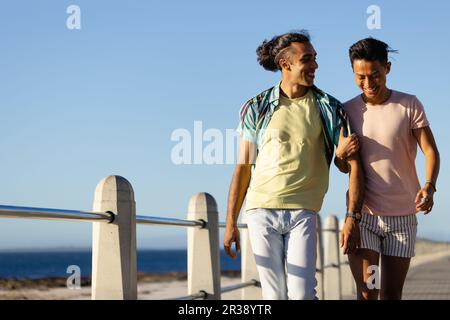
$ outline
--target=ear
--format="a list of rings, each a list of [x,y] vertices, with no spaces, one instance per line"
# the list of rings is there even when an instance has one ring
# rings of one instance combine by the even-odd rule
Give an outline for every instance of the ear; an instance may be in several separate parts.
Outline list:
[[[390,74],[389,73],[391,69],[391,62],[387,62],[386,65],[386,74]]]
[[[279,61],[279,64],[282,70],[284,69],[288,71],[290,71],[291,70],[289,62],[285,58],[281,58]]]

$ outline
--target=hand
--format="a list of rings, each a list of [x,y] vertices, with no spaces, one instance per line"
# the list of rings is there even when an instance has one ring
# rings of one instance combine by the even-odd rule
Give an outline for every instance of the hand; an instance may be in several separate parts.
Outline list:
[[[341,246],[344,254],[350,254],[355,253],[356,249],[360,247],[360,236],[359,223],[353,218],[347,217],[343,229],[341,233]]]
[[[415,199],[416,209],[416,210],[420,211],[424,211],[424,214],[428,214],[432,210],[434,203],[433,199],[434,191],[431,186],[426,186],[421,189],[418,192]]]
[[[345,159],[355,154],[359,149],[359,141],[357,135],[354,133],[347,137],[344,137],[343,127],[341,127],[338,145],[336,149],[336,156],[341,159]]]
[[[227,224],[224,237],[223,246],[224,244],[224,249],[227,255],[234,259],[237,257],[236,253],[232,251],[232,246],[233,242],[235,242],[235,246],[236,252],[240,252],[240,233],[238,228],[237,225],[235,225]]]

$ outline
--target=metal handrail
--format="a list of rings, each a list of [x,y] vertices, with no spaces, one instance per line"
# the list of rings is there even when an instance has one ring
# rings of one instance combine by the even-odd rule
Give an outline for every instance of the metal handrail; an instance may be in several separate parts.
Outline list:
[[[234,285],[229,285],[231,286],[224,287],[221,289],[221,293],[229,292],[247,287],[254,286],[259,286],[259,281],[252,279],[252,280]]]
[[[325,265],[324,264],[323,269],[332,268],[339,268],[339,264],[336,264],[333,263],[329,264]]]
[[[11,218],[25,218],[34,219],[57,220],[65,220],[74,221],[72,220],[96,222],[100,221],[111,222],[114,220],[114,214],[107,212],[89,212],[74,210],[56,209],[46,208],[28,207],[16,206],[0,205],[0,217]]]
[[[86,221],[95,222],[102,221],[109,222],[113,222],[114,218],[114,214],[110,212],[90,212],[74,210],[47,208],[29,207],[2,205],[0,205],[0,217],[9,218],[22,218],[52,220]],[[136,223],[139,224],[165,225],[172,226],[197,227],[204,228],[207,226],[207,222],[203,220],[189,220],[151,216],[142,216],[138,215],[136,218]],[[221,222],[217,225],[221,228],[225,228],[227,223]],[[247,224],[240,223],[237,228],[247,228]]]
[[[252,286],[259,286],[260,282],[256,280],[252,279],[252,280],[234,285],[232,285],[225,287],[221,288],[221,293],[224,293]],[[205,299],[207,295],[207,291],[202,290],[197,293],[191,295],[174,298],[168,300],[188,300]]]
[[[247,224],[240,223],[236,225],[238,226],[236,227],[241,228],[248,228],[247,225]],[[218,226],[220,227],[218,228],[224,228],[226,227],[226,223],[224,222],[220,222]]]
[[[207,295],[206,291],[205,291],[202,290],[197,293],[191,295],[179,297],[171,299],[166,299],[169,300],[190,300],[201,299],[205,299]]]
[[[203,228],[207,225],[206,221],[200,220],[187,220],[170,218],[166,218],[151,216],[136,216],[136,223],[139,224],[152,224],[165,225],[176,226],[195,227],[199,227]]]

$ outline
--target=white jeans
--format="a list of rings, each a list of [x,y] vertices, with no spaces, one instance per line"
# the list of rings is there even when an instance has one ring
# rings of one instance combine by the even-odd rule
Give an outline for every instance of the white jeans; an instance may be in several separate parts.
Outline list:
[[[315,299],[317,282],[315,277],[316,267],[316,245],[317,241],[316,226],[316,212],[300,209],[263,209],[259,208],[246,211],[246,217],[250,240],[260,278],[263,300],[284,300],[288,299],[299,300]]]

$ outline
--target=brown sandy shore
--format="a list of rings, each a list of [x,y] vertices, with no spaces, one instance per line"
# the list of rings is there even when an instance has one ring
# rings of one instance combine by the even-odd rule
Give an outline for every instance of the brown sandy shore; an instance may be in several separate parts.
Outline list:
[[[91,299],[90,278],[81,278],[81,289],[68,289],[66,285],[67,278],[43,278],[41,279],[0,279],[0,300],[7,300],[15,299],[46,300],[85,299]],[[138,299],[169,299],[187,295],[187,274],[184,272],[173,272],[169,273],[138,273]],[[413,267],[415,262],[420,262],[427,259],[427,256],[442,252],[450,252],[450,243],[425,240],[418,240],[416,243],[416,256],[412,261],[411,267]],[[221,287],[236,284],[240,282],[240,271],[222,271]],[[225,293],[221,299],[240,299],[240,290]]]
[[[81,289],[68,289],[66,285],[67,278],[18,279],[0,279],[0,300],[65,300],[70,299],[82,300],[91,298],[91,283],[90,278],[81,278]],[[169,273],[138,273],[138,298],[146,300],[159,299],[170,299],[187,295],[187,272],[171,272]],[[221,287],[239,283],[241,274],[240,271],[222,271]],[[225,294],[230,299],[240,299],[240,291]]]

